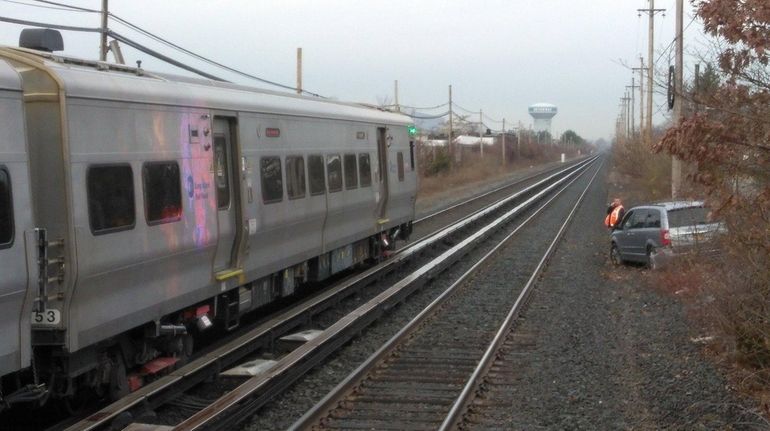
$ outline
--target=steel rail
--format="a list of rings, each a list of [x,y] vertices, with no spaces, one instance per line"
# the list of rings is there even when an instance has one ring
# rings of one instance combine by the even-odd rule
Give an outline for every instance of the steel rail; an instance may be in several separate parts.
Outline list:
[[[354,336],[388,309],[394,306],[428,280],[460,258],[461,251],[467,252],[469,247],[482,241],[498,227],[515,215],[528,208],[581,170],[575,170],[546,187],[542,190],[440,255],[324,330],[315,338],[289,353],[276,363],[268,373],[253,377],[173,428],[174,431],[193,431],[216,427],[216,429],[230,429],[234,424],[243,420],[243,416],[230,414],[234,408],[241,403],[247,404],[238,411],[253,411],[273,397],[276,393],[292,383],[302,375]],[[227,427],[219,422],[225,414],[229,414],[229,421]]]
[[[500,248],[504,245],[575,181],[584,173],[580,173],[544,203],[534,212],[513,230],[492,249],[448,287],[444,292],[435,299],[364,362],[311,409],[293,424],[289,429],[293,431],[308,429],[318,423],[334,409],[344,394],[351,392],[377,364],[384,359],[404,340],[443,304],[456,293],[459,288],[485,263],[495,255]],[[540,192],[544,195],[554,188]],[[570,177],[566,177],[559,182],[560,184]]]
[[[175,391],[187,389],[202,381],[213,372],[223,369],[271,342],[274,338],[305,321],[306,314],[320,312],[347,295],[354,293],[356,286],[367,285],[385,274],[394,270],[410,258],[451,235],[487,216],[511,201],[525,196],[557,178],[592,162],[595,157],[569,166],[526,188],[469,215],[449,226],[438,230],[404,247],[387,260],[353,277],[302,302],[246,333],[176,370],[152,382],[136,391],[90,415],[84,419],[67,428],[66,431],[94,431],[108,428],[111,422],[122,413],[139,408],[153,408],[160,404]]]
[[[467,407],[472,400],[472,396],[476,393],[493,362],[502,344],[513,329],[513,324],[518,317],[531,295],[538,278],[554,252],[563,235],[573,218],[584,198],[604,164],[604,159],[578,199],[540,261],[538,265],[516,300],[503,323],[498,330],[495,337],[491,342],[485,353],[450,410],[438,431],[448,431],[456,428],[463,413],[467,411]]]

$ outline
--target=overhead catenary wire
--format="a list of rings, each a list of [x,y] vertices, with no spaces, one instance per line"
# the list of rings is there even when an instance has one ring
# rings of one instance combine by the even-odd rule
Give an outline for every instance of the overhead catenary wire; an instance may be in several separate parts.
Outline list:
[[[49,0],[33,0],[39,3],[43,3],[47,4],[61,7],[66,8],[70,10],[75,10],[85,12],[97,13],[101,13],[102,11],[94,9],[86,8],[69,4],[51,1]]]
[[[56,24],[44,23],[1,16],[0,17],[0,22],[4,22],[16,24],[50,28],[54,29],[75,31],[84,32],[93,32],[97,33],[101,32],[101,28],[80,27],[76,26],[60,25]]]
[[[108,13],[110,17],[133,30],[138,32],[150,38],[202,61],[228,71],[250,79],[256,80],[263,83],[279,87],[287,90],[296,91],[297,88],[259,77],[230,67],[193,52],[187,49],[167,40],[124,19],[112,13]],[[325,98],[319,94],[305,90],[301,90],[303,94],[308,94],[316,97]]]
[[[38,8],[53,10],[57,10],[71,12],[89,12],[91,11],[86,11],[74,9],[66,7],[61,7],[49,5],[37,4],[33,4],[17,0],[1,0],[8,3],[9,3]]]

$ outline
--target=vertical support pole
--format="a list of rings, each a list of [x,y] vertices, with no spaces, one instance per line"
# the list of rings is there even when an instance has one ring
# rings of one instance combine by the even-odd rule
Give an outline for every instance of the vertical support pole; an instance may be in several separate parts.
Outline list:
[[[394,80],[394,96],[395,106],[396,112],[400,112],[399,95],[399,91],[398,80]]]
[[[479,114],[479,135],[480,141],[479,139],[480,149],[480,156],[483,160],[484,154],[483,133],[483,113],[482,109],[480,109]]]
[[[108,0],[102,0],[101,26],[100,41],[100,61],[106,61],[108,48],[107,40],[108,24]]]
[[[654,14],[655,16],[654,0],[650,0],[648,38],[648,54],[647,99],[647,109],[646,118],[647,122],[646,129],[646,142],[648,146],[652,144],[652,117],[653,113],[652,109],[653,105],[653,90],[654,63],[653,59],[654,37]]]
[[[502,120],[502,137],[501,144],[502,150],[501,148],[502,156],[502,165],[505,166],[507,161],[506,158],[506,144],[505,140],[506,136],[505,117]]]
[[[677,0],[676,5],[676,19],[675,17],[676,37],[675,72],[674,83],[674,101],[673,114],[675,126],[683,120],[683,46],[683,0]],[[682,181],[682,165],[681,160],[672,155],[672,190],[671,188],[672,199],[676,199],[681,195]]]
[[[640,135],[644,140],[645,131],[645,127],[644,126],[645,122],[644,105],[644,59],[640,55],[640,66],[639,70],[640,78],[639,84],[640,98],[640,121],[639,125]]]
[[[450,170],[454,169],[455,161],[455,150],[452,137],[453,133],[453,113],[452,90],[452,85],[449,85],[449,127],[448,144],[450,159]]]
[[[301,95],[303,90],[302,89],[303,84],[302,79],[302,48],[298,46],[297,50],[296,81],[297,82],[296,86],[296,90],[297,94]]]

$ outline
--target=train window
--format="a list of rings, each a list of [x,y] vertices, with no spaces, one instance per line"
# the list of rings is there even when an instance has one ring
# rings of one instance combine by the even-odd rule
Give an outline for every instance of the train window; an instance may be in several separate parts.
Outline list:
[[[149,225],[168,223],[180,220],[182,213],[182,207],[180,177],[178,162],[148,162],[143,167],[143,177],[145,204],[145,212],[146,220]]]
[[[332,155],[327,155],[327,170],[329,193],[341,191],[342,187],[342,168],[339,154],[334,154]]]
[[[228,164],[227,143],[225,135],[214,135],[215,180],[217,195],[217,201],[218,209],[222,210],[229,208],[230,203],[229,170]]]
[[[263,201],[265,203],[272,203],[281,201],[283,198],[283,183],[280,157],[263,157],[261,160],[261,178]]]
[[[399,181],[404,181],[404,162],[403,153],[398,151],[397,156],[398,178]]]
[[[344,154],[344,180],[346,189],[354,189],[358,187],[358,177],[356,159],[356,154]]]
[[[308,158],[308,171],[310,183],[310,191],[311,195],[320,195],[325,193],[325,180],[324,161],[322,155],[310,155]]]
[[[14,229],[11,188],[10,176],[7,170],[1,167],[0,168],[0,248],[5,248],[10,246],[14,238]]]
[[[414,141],[410,141],[410,163],[411,171],[415,171],[415,153],[414,155],[415,147],[415,143]]]
[[[359,169],[360,183],[361,187],[370,187],[372,179],[371,172],[370,157],[368,153],[360,153],[359,156]]]
[[[304,198],[306,191],[304,159],[302,156],[286,156],[286,163],[287,191],[289,199]]]
[[[88,169],[87,176],[87,187],[89,218],[90,226],[93,234],[98,235],[131,229],[135,226],[135,205],[133,175],[131,165],[107,165],[105,166],[93,166]]]

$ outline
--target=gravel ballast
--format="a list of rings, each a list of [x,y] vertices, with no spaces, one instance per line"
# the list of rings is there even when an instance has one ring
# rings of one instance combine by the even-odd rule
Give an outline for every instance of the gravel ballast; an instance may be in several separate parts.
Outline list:
[[[675,299],[658,293],[648,286],[645,268],[630,266],[612,267],[607,258],[608,233],[602,225],[607,201],[606,187],[602,180],[587,197],[540,282],[529,306],[516,330],[519,341],[506,357],[505,384],[496,386],[474,401],[469,429],[767,429],[767,423],[755,414],[752,405],[727,389],[726,381],[704,355],[689,330],[682,305]]]

